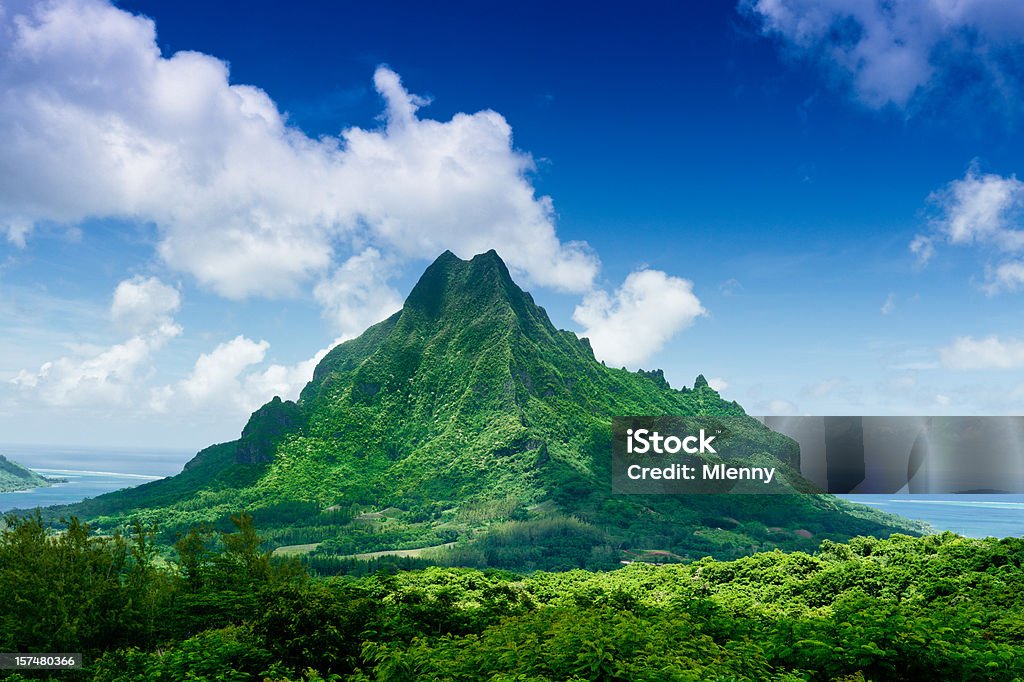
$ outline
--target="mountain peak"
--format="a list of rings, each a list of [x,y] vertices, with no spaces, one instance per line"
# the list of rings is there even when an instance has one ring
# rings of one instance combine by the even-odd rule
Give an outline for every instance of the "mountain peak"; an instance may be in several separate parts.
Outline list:
[[[507,272],[507,268],[499,255],[493,248],[483,253],[477,254],[468,260],[464,260],[450,250],[446,250],[437,257],[434,261],[427,269],[428,273],[431,269],[438,269],[446,271],[453,269],[460,269],[469,264],[491,264],[499,266]]]
[[[504,267],[504,263],[498,254],[496,250],[492,248],[485,252],[474,256],[471,260],[491,261],[495,261],[499,263]]]
[[[580,565],[575,556],[610,569],[638,553],[622,554],[620,547],[682,556],[731,555],[762,542],[793,549],[809,549],[819,541],[791,532],[806,527],[841,529],[831,538],[896,529],[869,521],[782,494],[750,505],[735,496],[612,496],[609,484],[613,415],[694,415],[736,418],[730,429],[752,454],[772,453],[794,468],[799,466],[799,446],[745,415],[740,405],[725,402],[698,376],[695,391],[673,391],[659,370],[635,373],[597,363],[586,341],[554,327],[542,308],[513,282],[499,255],[492,250],[466,261],[446,251],[426,271],[399,312],[331,350],[319,364],[297,403],[274,400],[255,411],[239,440],[205,449],[177,476],[84,502],[74,508],[76,515],[111,521],[168,519],[215,523],[233,509],[248,509],[294,543],[318,543],[316,556],[333,557],[418,546],[444,547],[453,540],[491,567],[529,570]],[[390,509],[384,532],[368,531],[362,511]],[[785,524],[788,532],[765,537],[747,532],[771,524]],[[350,522],[324,512],[334,509],[354,510]],[[505,537],[519,538],[506,551]],[[514,520],[522,526],[495,525]]]
[[[467,261],[446,250],[428,267],[409,295],[404,306],[405,310],[435,318],[448,308],[457,307],[464,313],[477,312],[496,303],[506,303],[518,311],[526,304],[533,306],[532,298],[514,283],[507,267],[496,251],[492,249]]]
[[[444,265],[452,263],[459,263],[463,262],[459,257],[450,250],[446,250],[437,257],[432,265]]]

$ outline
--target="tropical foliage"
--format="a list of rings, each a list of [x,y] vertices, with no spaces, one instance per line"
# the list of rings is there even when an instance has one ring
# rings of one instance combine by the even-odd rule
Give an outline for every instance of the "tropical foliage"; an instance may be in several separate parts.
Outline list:
[[[8,516],[0,530],[0,651],[82,652],[87,666],[58,679],[133,680],[557,680],[920,679],[926,673],[948,678],[1010,680],[1024,675],[1024,542],[891,534],[925,532],[919,524],[823,495],[612,495],[610,490],[611,418],[618,415],[700,415],[707,420],[729,415],[748,455],[798,465],[795,443],[766,429],[698,377],[693,388],[671,389],[661,372],[616,370],[596,361],[586,340],[556,329],[492,251],[467,262],[446,253],[427,270],[399,313],[330,351],[296,403],[275,399],[254,413],[237,441],[206,447],[177,476],[66,507]]]
[[[98,536],[74,519],[52,533],[38,517],[9,517],[0,537],[0,592],[7,602],[0,614],[0,650],[79,651],[86,656],[82,671],[63,671],[53,679],[136,680],[763,680],[908,680],[931,679],[1018,680],[1024,676],[1024,539],[972,540],[949,534],[925,537],[857,538],[844,545],[825,540],[815,553],[767,552],[727,562],[707,558],[685,565],[632,564],[611,572],[574,571],[523,575],[500,571],[436,567],[418,571],[326,578],[310,577],[296,562],[278,560],[263,548],[249,516],[235,516],[232,533],[198,528],[180,537],[168,561],[155,553],[150,530],[137,526],[132,536]]]
[[[595,360],[587,340],[556,328],[528,294],[515,285],[500,258],[491,251],[465,262],[447,252],[428,268],[399,313],[334,349],[321,361],[297,404],[276,398],[253,414],[238,441],[212,446],[199,453],[177,476],[46,513],[49,520],[73,513],[106,532],[126,528],[130,518],[161,525],[164,543],[199,523],[230,531],[230,515],[244,509],[254,516],[273,547],[303,548],[312,566],[375,551],[429,549],[434,562],[521,570],[616,567],[620,560],[652,553],[675,560],[736,557],[766,549],[812,550],[823,537],[842,540],[861,534],[921,533],[922,525],[829,498],[809,496],[612,496],[610,492],[611,418],[617,415],[697,415],[734,418],[732,429],[754,455],[798,463],[797,445],[746,416],[738,404],[724,400],[700,376],[690,388],[672,389],[660,371],[613,369]]]

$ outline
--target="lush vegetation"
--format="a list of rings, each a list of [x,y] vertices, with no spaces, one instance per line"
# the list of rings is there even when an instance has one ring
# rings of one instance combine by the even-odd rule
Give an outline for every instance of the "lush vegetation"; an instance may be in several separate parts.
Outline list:
[[[0,455],[0,493],[30,489],[40,487],[46,487],[50,485],[50,481],[30,470]]]
[[[952,536],[876,540],[856,537],[923,532],[922,525],[823,495],[612,495],[610,490],[611,418],[617,415],[701,415],[703,419],[734,418],[730,431],[750,458],[775,457],[781,467],[798,467],[796,443],[766,429],[698,378],[692,388],[672,389],[661,372],[609,368],[595,360],[587,340],[554,328],[543,309],[513,283],[502,261],[492,251],[467,262],[446,253],[427,270],[399,313],[329,352],[296,403],[275,399],[253,414],[238,440],[205,448],[176,476],[67,507],[7,517],[0,541],[0,651],[83,652],[89,669],[60,676],[102,680],[470,680],[687,680],[710,679],[919,679],[922,673],[964,679],[1014,679],[1024,668],[1022,541],[974,541]]]
[[[37,517],[8,517],[0,536],[0,651],[82,651],[87,663],[81,672],[62,672],[53,679],[134,680],[739,680],[908,680],[931,679],[1018,680],[1024,676],[1024,539],[972,540],[949,534],[923,537],[857,538],[844,545],[825,540],[814,554],[769,552],[725,562],[707,558],[690,563],[656,566],[639,562],[611,572],[572,571],[524,576],[502,571],[436,567],[408,572],[314,578],[293,560],[277,560],[263,547],[249,516],[237,516],[229,533],[197,528],[181,536],[167,558],[158,553],[151,531],[137,525],[130,536],[99,536],[74,519],[54,533]],[[47,673],[11,674],[8,679],[46,678]]]
[[[46,513],[49,520],[74,513],[105,532],[125,529],[130,518],[161,525],[164,543],[199,523],[229,531],[231,514],[243,509],[253,514],[272,546],[307,550],[311,565],[328,565],[371,551],[431,548],[434,562],[520,570],[616,567],[621,559],[654,554],[672,560],[736,557],[767,549],[812,550],[824,538],[843,540],[862,534],[921,533],[922,525],[829,498],[808,496],[612,496],[610,492],[611,417],[618,415],[703,415],[708,421],[725,416],[747,421],[729,427],[753,457],[775,457],[790,465],[799,464],[796,444],[746,417],[740,405],[724,400],[699,376],[692,388],[672,389],[661,372],[609,368],[596,361],[587,341],[553,326],[543,309],[514,284],[501,260],[492,251],[465,262],[447,252],[428,268],[399,313],[329,352],[296,403],[275,399],[253,414],[238,441],[207,447],[177,476]]]

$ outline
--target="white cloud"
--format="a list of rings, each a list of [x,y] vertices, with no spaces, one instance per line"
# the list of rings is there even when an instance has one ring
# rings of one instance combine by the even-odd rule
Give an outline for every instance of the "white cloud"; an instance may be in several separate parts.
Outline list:
[[[36,372],[22,370],[11,381],[26,396],[54,406],[85,406],[130,405],[138,392],[152,354],[181,333],[181,327],[171,322],[164,322],[152,330],[107,348],[85,352],[44,363]]]
[[[160,413],[164,413],[168,411],[174,396],[174,389],[170,386],[160,386],[162,387],[151,388],[148,401],[145,403],[152,412]]]
[[[6,220],[0,221],[0,234],[6,234],[9,241],[19,248],[25,248],[27,241],[27,237],[32,230],[34,226],[32,222],[23,218],[13,217],[8,217]]]
[[[247,406],[247,410],[251,411],[276,396],[289,400],[297,399],[301,390],[312,378],[314,369],[329,349],[324,349],[308,359],[289,366],[278,364],[272,364],[261,372],[249,374],[244,378],[243,391],[239,402]]]
[[[1013,175],[1006,177],[995,174],[982,174],[973,162],[962,179],[954,180],[942,189],[931,194],[929,200],[938,210],[937,216],[931,221],[932,233],[928,235],[917,235],[910,244],[910,250],[918,256],[919,263],[926,264],[934,257],[936,243],[947,243],[951,245],[984,247],[1004,257],[1024,251],[1024,230],[1020,229],[1024,204],[1024,184]],[[990,295],[1015,290],[1024,282],[1024,263],[1018,260],[1007,260],[995,266],[986,267],[986,282],[980,287]]]
[[[327,274],[333,261],[368,244],[395,259],[430,259],[448,247],[465,257],[495,247],[511,267],[537,284],[572,291],[587,291],[598,269],[597,259],[584,244],[559,242],[550,198],[536,195],[528,175],[535,169],[531,156],[513,148],[511,127],[499,113],[487,110],[436,121],[417,116],[425,101],[407,92],[395,72],[380,67],[374,75],[375,86],[387,104],[383,129],[348,128],[337,137],[313,139],[290,125],[266,92],[252,86],[230,84],[227,64],[197,51],[161,56],[153,22],[97,0],[56,0],[0,13],[0,166],[0,224],[10,241],[24,245],[32,224],[48,221],[71,226],[91,217],[114,217],[154,223],[158,231],[158,253],[165,263],[225,297],[290,295]]]
[[[110,314],[115,324],[132,332],[138,332],[148,330],[170,321],[172,315],[180,309],[181,298],[177,289],[163,283],[156,277],[145,278],[137,276],[131,279],[120,282],[115,289],[111,306]]]
[[[344,338],[337,338],[329,345],[319,350],[311,357],[290,366],[273,364],[261,372],[247,375],[244,380],[245,400],[246,404],[252,405],[252,409],[268,401],[276,395],[288,400],[294,400],[298,398],[301,391],[312,378],[315,367],[331,349],[345,340]]]
[[[597,357],[614,366],[624,365],[634,367],[645,361],[658,351],[671,336],[690,325],[697,317],[705,315],[706,311],[692,291],[692,283],[687,280],[669,276],[658,270],[640,270],[629,275],[612,296],[603,291],[590,292],[574,310],[573,319],[585,329],[579,335],[589,337]]]
[[[964,74],[969,72],[971,85],[1003,99],[1019,96],[1015,63],[1024,33],[1024,5],[1017,0],[886,0],[741,0],[740,6],[760,21],[763,33],[780,38],[787,48],[799,55],[818,59],[830,74],[836,74],[865,106],[878,109],[889,104],[905,108],[918,98],[940,90],[965,95]]]
[[[133,335],[125,341],[108,347],[82,346],[73,347],[74,354],[43,363],[37,371],[21,370],[11,381],[26,396],[54,406],[128,405],[137,400],[151,364],[152,355],[169,341],[182,333],[182,329],[171,317],[180,307],[181,299],[178,291],[154,278],[136,277],[120,282],[115,289],[109,313],[114,323]]]
[[[1002,251],[1018,251],[1024,248],[1024,232],[1016,228],[1019,223],[1021,207],[1024,203],[1024,184],[1014,176],[1004,177],[994,174],[980,174],[976,165],[971,165],[963,179],[952,181],[943,190],[933,193],[929,199],[941,209],[941,215],[933,222],[937,232],[951,244],[966,245],[975,243],[992,245]]]
[[[584,243],[560,244],[553,228],[554,212],[550,197],[536,197],[525,175],[534,169],[533,158],[512,148],[510,126],[500,114],[487,110],[472,115],[458,114],[448,123],[415,118],[416,108],[423,102],[403,90],[396,74],[386,69],[378,69],[374,81],[387,102],[387,128],[383,131],[348,130],[344,134],[346,150],[343,178],[361,219],[368,222],[379,245],[406,257],[433,257],[448,248],[465,258],[495,247],[513,270],[525,274],[535,283],[569,291],[588,290],[597,271],[597,260]]]
[[[314,296],[323,307],[323,314],[342,335],[342,339],[353,338],[371,325],[384,319],[402,307],[402,297],[386,283],[393,267],[383,259],[378,249],[368,248],[361,253],[350,258],[329,277],[318,284],[314,290]]]
[[[720,393],[728,389],[730,385],[730,383],[724,379],[719,377],[713,377],[707,379],[708,384],[711,388]]]
[[[882,315],[887,316],[891,314],[895,311],[896,306],[895,299],[895,294],[889,293],[882,306],[881,307],[880,311]]]
[[[135,410],[184,415],[213,408],[229,418],[242,417],[276,395],[294,400],[311,377],[316,364],[343,339],[339,338],[309,358],[291,365],[273,364],[261,368],[270,344],[265,341],[257,342],[240,335],[199,356],[189,374],[179,382],[153,387],[153,355],[169,341],[182,333],[182,329],[171,317],[181,306],[180,292],[154,278],[135,277],[118,283],[112,298],[110,316],[119,325],[135,333],[126,341],[106,347],[80,345],[72,346],[74,354],[44,363],[36,371],[22,370],[9,381],[19,389],[22,398],[54,406],[82,406],[102,409],[109,406],[130,407]]]
[[[255,341],[239,334],[233,339],[219,344],[210,352],[201,354],[188,375],[176,383],[155,388],[150,391],[149,405],[154,411],[184,413],[216,406],[228,416],[242,418],[277,395],[289,401],[297,399],[301,390],[312,378],[315,367],[331,349],[344,340],[339,338],[307,359],[291,365],[273,364],[261,369],[270,346],[266,340]]]
[[[990,296],[1003,292],[1012,292],[1018,290],[1024,283],[1024,262],[1018,260],[1005,262],[993,268],[988,268],[987,281],[982,287]]]
[[[191,373],[177,385],[178,391],[196,405],[212,401],[232,401],[240,403],[246,402],[241,383],[240,376],[246,368],[262,362],[270,343],[262,340],[257,342],[240,335],[231,340],[220,344],[210,352],[202,354],[197,360]]]
[[[154,21],[116,8],[104,0],[56,0],[10,4],[0,0],[0,236],[20,248],[31,248],[36,224],[61,225],[71,234],[90,229],[92,219],[113,218],[154,226],[156,255],[173,272],[186,274],[209,290],[228,298],[288,296],[311,291],[342,340],[395,311],[401,302],[389,279],[409,262],[433,258],[447,248],[464,258],[495,248],[516,275],[531,284],[586,294],[575,315],[601,355],[614,363],[634,364],[652,355],[674,334],[705,312],[688,281],[650,270],[633,273],[613,295],[592,290],[601,263],[586,243],[559,240],[552,200],[534,192],[534,158],[514,146],[511,126],[498,112],[484,110],[435,121],[420,114],[427,101],[409,92],[395,72],[380,66],[372,78],[385,107],[379,128],[346,127],[339,135],[314,139],[292,126],[268,94],[256,87],[231,83],[227,63],[199,52],[160,53]],[[179,290],[153,277],[134,277],[118,284],[108,315],[129,339],[108,347],[85,349],[18,375],[14,382],[25,392],[57,405],[94,398],[166,411],[225,400],[234,410],[259,405],[275,393],[294,398],[327,348],[294,365],[266,364],[268,344],[239,335],[199,357],[187,378],[153,387],[151,355],[182,330],[172,319],[182,305]]]
[[[910,243],[909,248],[912,253],[917,256],[919,265],[925,265],[932,260],[935,254],[934,240],[930,237],[925,235],[916,235]]]
[[[977,339],[969,336],[956,338],[952,344],[938,350],[943,367],[956,370],[1001,369],[1016,369],[1024,367],[1024,341],[1011,339],[1003,340],[993,334],[985,338]]]

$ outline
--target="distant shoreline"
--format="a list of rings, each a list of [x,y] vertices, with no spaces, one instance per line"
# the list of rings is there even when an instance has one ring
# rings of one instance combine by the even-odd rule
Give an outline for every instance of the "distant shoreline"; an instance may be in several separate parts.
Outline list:
[[[165,478],[165,476],[142,474],[88,470],[64,469],[34,468],[32,470],[45,477],[45,473],[56,473],[74,475],[88,475],[109,476],[150,480],[159,480]],[[68,482],[65,478],[62,482]]]

